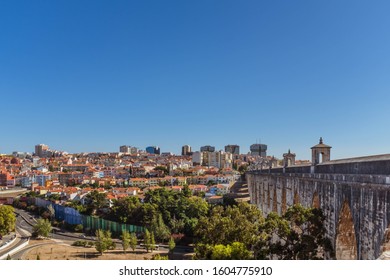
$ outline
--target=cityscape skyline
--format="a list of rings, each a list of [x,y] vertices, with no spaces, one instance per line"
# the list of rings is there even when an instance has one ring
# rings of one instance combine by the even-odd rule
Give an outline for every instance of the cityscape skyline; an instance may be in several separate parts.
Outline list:
[[[135,1],[19,0],[0,3],[0,233],[0,260],[172,260],[176,269],[148,268],[142,264],[133,269],[128,264],[119,269],[119,276],[270,276],[281,269],[275,266],[218,266],[217,260],[390,260],[390,132],[387,127],[390,116],[390,32],[390,1],[344,0],[313,1],[161,0]],[[175,260],[211,260],[211,265],[182,270]]]
[[[16,150],[8,153],[1,153],[0,149],[0,155],[10,155],[16,153],[28,153],[40,157],[51,157],[52,155],[59,156],[63,153],[71,154],[92,153],[111,153],[134,154],[138,154],[139,152],[159,155],[170,154],[178,156],[183,155],[183,149],[189,149],[190,153],[187,156],[192,156],[196,152],[227,152],[231,154],[242,155],[257,155],[263,157],[274,157],[277,159],[283,159],[286,153],[279,155],[271,154],[267,154],[267,144],[257,142],[251,145],[247,152],[239,152],[242,147],[236,144],[226,144],[222,149],[211,145],[207,145],[201,146],[197,149],[193,149],[191,145],[186,144],[180,147],[179,152],[175,152],[162,150],[160,146],[148,146],[144,148],[138,147],[131,145],[122,145],[117,147],[117,150],[109,151],[87,151],[71,152],[61,149],[52,149],[49,145],[41,143],[36,145],[33,152]],[[356,155],[349,158],[360,158],[368,155]],[[43,156],[42,151],[47,151],[51,154],[48,156]],[[302,158],[298,157],[299,160],[307,161],[311,158]],[[332,158],[327,160],[338,160],[342,158],[335,158],[332,154]],[[323,138],[320,136],[319,144],[323,144]],[[288,149],[288,154],[291,154],[291,149]],[[382,155],[388,155],[388,153]]]
[[[71,152],[116,151],[118,146],[126,144],[141,147],[158,144],[162,150],[179,154],[182,145],[188,144],[195,148],[209,144],[221,148],[230,143],[237,143],[245,154],[258,138],[269,146],[268,155],[280,156],[290,148],[301,159],[310,159],[310,147],[322,136],[325,142],[334,147],[333,158],[342,158],[389,153],[390,134],[385,128],[390,115],[387,105],[390,101],[388,75],[390,68],[390,38],[387,31],[390,21],[387,13],[390,3],[381,0],[375,3],[346,1],[333,1],[325,3],[301,1],[275,3],[271,2],[247,1],[240,3],[233,1],[170,1],[162,3],[158,1],[138,2],[118,1],[114,3],[103,1],[86,2],[72,1],[50,3],[22,1],[17,3],[3,3],[0,12],[0,24],[6,27],[1,32],[4,43],[0,45],[0,90],[2,109],[1,127],[3,131],[0,146],[0,152],[29,151],[35,143],[47,143],[53,147]]]

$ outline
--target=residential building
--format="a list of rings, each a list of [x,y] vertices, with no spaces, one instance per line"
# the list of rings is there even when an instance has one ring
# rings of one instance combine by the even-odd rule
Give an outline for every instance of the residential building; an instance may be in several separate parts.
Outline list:
[[[266,157],[267,155],[267,145],[263,144],[254,144],[250,146],[251,155],[254,156]]]
[[[226,145],[225,148],[225,152],[230,153],[234,155],[239,155],[240,153],[240,149],[239,145]]]
[[[208,155],[208,166],[212,166],[215,167],[220,168],[221,159],[220,156],[221,156],[220,152],[209,152]]]
[[[233,157],[232,153],[226,152],[222,152],[221,150],[221,160],[220,167],[218,168],[224,169],[228,168],[232,168],[233,166]]]
[[[31,156],[31,154],[30,153],[22,152],[15,151],[11,154],[13,154],[14,157],[15,155],[15,157],[24,159],[25,158],[30,158]]]
[[[213,194],[214,195],[224,195],[229,193],[230,191],[230,185],[228,184],[219,184],[217,185],[211,186],[209,189],[209,193]]]
[[[160,148],[157,146],[148,146],[150,147],[146,147],[146,152],[150,154],[155,154],[160,155]]]
[[[9,177],[8,173],[4,172],[0,172],[0,186],[7,186],[7,181],[9,178]]]
[[[121,145],[119,149],[120,153],[130,154],[131,152],[131,147],[129,146],[123,145],[122,147]]]
[[[137,154],[139,151],[140,150],[136,147],[131,147],[130,149],[130,153],[133,154]]]
[[[131,178],[129,184],[129,186],[138,187],[142,189],[143,188],[144,188],[148,186],[148,180],[144,178]]]
[[[215,152],[215,148],[214,146],[206,145],[207,146],[202,146],[200,149],[201,152]]]
[[[198,165],[202,165],[203,161],[203,153],[198,151],[197,151],[192,154],[192,162],[194,166]]]
[[[207,190],[207,186],[205,185],[189,185],[188,187],[191,191],[194,194],[202,192],[206,192]]]
[[[39,144],[35,146],[35,155],[39,157],[46,157],[47,153],[49,150],[49,146],[44,144]]]
[[[222,151],[217,151],[219,152],[209,152],[208,155],[208,166],[216,167],[221,169],[222,168],[232,168],[233,158],[231,153],[227,153]]]
[[[191,155],[191,146],[187,145],[183,145],[185,146],[182,146],[182,156],[186,156]]]
[[[33,182],[36,183],[38,183],[39,186],[45,186],[47,180],[51,180],[51,175],[45,175],[41,174],[43,175],[37,175],[33,178]]]
[[[33,182],[32,181],[32,177],[28,176],[23,177],[19,178],[19,182],[21,186],[21,187],[26,188],[27,188],[31,187]],[[1,173],[0,175],[1,177]],[[1,181],[1,178],[0,180]],[[0,184],[1,186],[1,183]]]

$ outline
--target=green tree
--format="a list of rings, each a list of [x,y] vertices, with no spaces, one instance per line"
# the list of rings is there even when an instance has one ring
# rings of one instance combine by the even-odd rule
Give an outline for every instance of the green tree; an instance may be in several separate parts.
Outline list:
[[[183,219],[179,219],[173,218],[171,221],[170,225],[172,232],[172,233],[176,233],[183,232],[183,230],[185,226],[184,220]]]
[[[230,245],[226,245],[218,244],[220,245],[216,245],[211,248],[212,252],[211,253],[211,259],[214,260],[230,260],[231,258],[231,254],[232,252],[231,247]]]
[[[252,254],[252,252],[246,248],[245,244],[238,242],[233,242],[231,245],[231,259],[234,260],[248,260],[253,259]]]
[[[151,252],[153,252],[155,248],[156,245],[154,233],[152,232],[150,236],[150,246]]]
[[[197,218],[202,217],[207,215],[209,210],[209,204],[203,199],[200,197],[194,196],[189,198],[188,197],[186,211],[185,213],[187,217],[192,218]]]
[[[198,242],[195,247],[196,259],[203,259],[220,258],[238,258],[237,254],[241,252],[238,243],[243,245],[246,250],[241,256],[247,258],[247,253],[258,240],[262,238],[261,226],[263,225],[264,219],[257,207],[246,203],[240,203],[236,205],[224,207],[222,206],[216,206],[212,208],[208,216],[200,218],[195,230],[195,233],[198,238]],[[236,255],[227,257],[227,253],[231,254],[230,252],[234,247]],[[233,248],[231,245],[238,242]],[[217,245],[222,245],[226,247],[220,246],[213,248]]]
[[[171,237],[168,243],[169,253],[169,254],[173,255],[174,248],[176,247],[175,241],[174,241],[173,237]]]
[[[184,224],[184,231],[183,231],[186,235],[190,236],[194,236],[195,228],[196,230],[199,220],[198,218],[191,218],[185,217],[183,218]]]
[[[122,199],[116,200],[115,199],[114,204],[112,207],[112,211],[111,213],[112,219],[122,223],[137,224],[141,223],[140,222],[141,208],[141,204],[138,198],[136,197],[127,197]]]
[[[107,194],[105,193],[101,193],[95,190],[86,195],[86,203],[87,207],[86,212],[89,214],[95,215],[98,210],[103,208],[107,207]]]
[[[0,235],[5,235],[15,230],[16,218],[14,211],[14,209],[12,206],[0,205]]]
[[[126,254],[126,252],[130,245],[130,240],[131,236],[129,232],[126,230],[125,229],[122,233],[121,237],[122,241],[122,245],[124,253]]]
[[[87,213],[87,209],[86,206],[82,205],[80,201],[72,201],[67,203],[67,206],[71,207],[75,209],[81,213]]]
[[[144,247],[148,253],[151,248],[151,235],[148,229],[145,229],[144,238]]]
[[[182,190],[182,192],[183,196],[188,198],[192,196],[192,192],[189,188],[188,185],[185,185]]]
[[[153,255],[151,259],[152,260],[169,260],[168,256],[162,256],[159,254],[155,254],[157,255]]]
[[[95,248],[102,256],[105,251],[115,249],[115,244],[112,239],[111,236],[111,232],[109,231],[105,231],[100,229],[96,231],[97,242],[96,240],[95,244]]]
[[[140,209],[140,221],[142,221],[142,226],[149,228],[152,228],[153,224],[154,223],[155,223],[158,216],[159,211],[158,210],[159,206],[157,204],[153,203],[143,203]]]
[[[47,238],[52,230],[52,228],[51,224],[49,220],[40,218],[41,219],[38,219],[36,224],[33,227],[33,235],[37,237],[42,237]]]
[[[83,225],[81,224],[77,224],[74,229],[76,232],[82,232],[83,230]]]
[[[170,232],[180,233],[184,233],[189,236],[193,236],[199,218],[208,214],[209,208],[209,204],[199,197],[192,197],[189,190],[186,186],[182,192],[175,192],[165,188],[149,191],[145,196],[144,202],[141,207],[141,214],[139,220],[143,221],[142,225],[152,230],[155,234],[157,240],[167,240],[166,233],[167,231],[161,222],[159,216],[161,213],[164,224],[168,227]],[[156,227],[160,227],[160,231],[156,231]],[[188,195],[186,194],[186,190],[188,190]]]
[[[287,210],[285,214],[281,217],[274,213],[269,214],[262,228],[266,235],[261,239],[257,243],[254,247],[255,255],[256,259],[274,259],[297,260],[322,259],[335,257],[330,240],[325,236],[326,232],[324,225],[325,217],[320,209],[314,208],[305,208],[300,205],[294,205]]]
[[[211,249],[212,250],[211,255],[211,259],[216,260],[248,260],[252,259],[252,255],[250,250],[248,250],[244,244],[239,242],[233,242],[232,244],[224,245],[221,244],[213,246]]]
[[[157,240],[162,241],[167,240],[171,234],[169,229],[165,224],[164,222],[161,214],[159,214],[158,217],[157,221],[154,221],[152,224],[152,231],[155,235],[157,239]]]
[[[131,233],[130,236],[129,243],[130,247],[133,251],[133,253],[135,252],[136,248],[138,242],[137,237],[135,233]]]
[[[225,208],[221,206],[215,206],[211,211],[209,217],[201,217],[195,231],[196,235],[201,243],[212,245],[222,244],[227,245],[233,242],[240,242],[249,248],[256,242],[260,235],[259,228],[264,222],[261,212],[254,206],[246,203],[239,203],[237,206],[233,205]]]

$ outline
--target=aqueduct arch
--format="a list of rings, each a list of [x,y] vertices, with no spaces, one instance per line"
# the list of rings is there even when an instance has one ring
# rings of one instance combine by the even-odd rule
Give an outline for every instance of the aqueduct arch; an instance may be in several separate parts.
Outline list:
[[[390,224],[385,231],[384,233],[383,244],[381,249],[382,253],[388,251],[386,252],[390,252]]]
[[[287,212],[287,197],[286,188],[283,188],[282,191],[282,201],[281,210],[282,214],[281,212],[282,215],[285,214],[286,210]]]
[[[315,192],[313,196],[312,205],[313,208],[315,208],[319,209],[320,207],[320,200],[319,196],[317,192]]]
[[[273,212],[278,213],[278,211],[277,204],[278,206],[277,197],[277,193],[276,188],[274,188],[273,199]]]
[[[348,201],[344,201],[343,205],[340,212],[337,228],[336,243],[335,247],[336,255],[336,259],[341,260],[357,260],[357,247],[356,234],[351,211]]]
[[[299,195],[297,191],[298,190],[295,190],[294,195],[293,201],[293,205],[296,205],[300,203]]]

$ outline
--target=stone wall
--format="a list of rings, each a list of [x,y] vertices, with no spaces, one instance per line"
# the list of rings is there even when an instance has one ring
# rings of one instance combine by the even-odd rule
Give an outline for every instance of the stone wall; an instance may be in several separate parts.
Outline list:
[[[303,172],[313,168],[307,165],[306,167],[294,167],[248,172],[246,176],[252,204],[256,204],[266,215],[273,211],[281,214],[290,206],[298,202],[306,207],[318,206],[323,210],[326,217],[325,225],[328,236],[332,241],[338,258],[347,259],[376,259],[381,254],[389,225],[390,219],[390,176],[383,175],[315,173]],[[368,171],[372,170],[369,164],[360,164],[360,167]],[[317,172],[326,164],[322,164],[315,167]],[[355,163],[343,163],[350,168]],[[335,164],[330,170],[336,170]],[[382,170],[387,169],[385,164]]]

